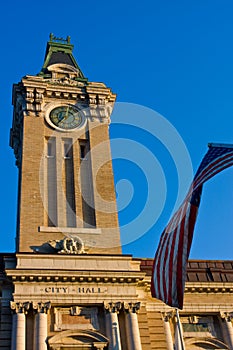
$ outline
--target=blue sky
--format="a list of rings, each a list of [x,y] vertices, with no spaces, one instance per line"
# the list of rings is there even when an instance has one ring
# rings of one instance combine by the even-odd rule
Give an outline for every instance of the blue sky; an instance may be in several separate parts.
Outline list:
[[[179,0],[119,1],[115,2],[103,1],[42,1],[35,3],[28,1],[19,2],[15,0],[1,4],[1,19],[0,23],[2,52],[1,57],[1,152],[2,170],[0,174],[2,186],[0,232],[0,251],[14,251],[17,187],[17,171],[12,150],[9,147],[9,131],[12,119],[11,92],[13,83],[17,83],[25,74],[37,74],[42,67],[46,44],[50,32],[62,37],[71,36],[71,41],[74,45],[74,54],[83,72],[90,81],[103,81],[117,93],[117,101],[143,106],[157,112],[170,122],[178,133],[186,146],[195,171],[207,149],[208,142],[233,143],[233,3],[229,0]],[[190,258],[205,259],[232,259],[233,195],[233,169],[228,169],[205,184]],[[110,129],[112,139],[132,140],[142,145],[146,153],[141,159],[147,159],[147,151],[151,152],[162,168],[167,186],[167,190],[164,208],[149,230],[133,242],[123,246],[123,252],[136,256],[153,257],[160,235],[172,212],[178,190],[176,169],[171,155],[152,133],[131,125],[117,124],[117,120]],[[148,198],[148,179],[154,176],[157,189],[161,188],[156,172],[156,167],[151,166],[149,175],[139,165],[140,160],[124,159],[115,158],[113,163],[116,183],[126,187],[132,195],[129,205],[119,211],[119,218],[122,226],[134,220],[143,210]],[[150,209],[156,211],[159,194],[154,196],[154,202]],[[141,215],[142,225],[147,221],[148,217]],[[151,117],[151,131],[155,125]]]

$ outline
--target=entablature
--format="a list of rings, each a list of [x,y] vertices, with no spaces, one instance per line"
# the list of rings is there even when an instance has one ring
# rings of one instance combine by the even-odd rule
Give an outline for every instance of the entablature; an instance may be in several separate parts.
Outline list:
[[[74,282],[83,283],[104,283],[134,284],[134,285],[143,280],[144,276],[144,273],[126,272],[122,271],[117,273],[113,271],[97,271],[99,272],[93,271],[87,272],[79,270],[75,272],[65,271],[54,271],[22,270],[6,270],[7,278],[14,282],[45,282],[43,283],[52,282],[63,282],[76,283]]]
[[[73,80],[66,79],[64,82],[55,80],[48,81],[40,77],[26,75],[19,84],[14,84],[13,89],[13,99],[12,104],[16,107],[18,96],[22,96],[25,101],[25,111],[41,112],[44,103],[48,102],[48,99],[66,99],[78,103],[83,103],[85,108],[89,106],[89,105],[104,106],[108,104],[114,104],[117,95],[113,93],[110,88],[106,87],[103,83],[94,83],[96,82],[85,83]],[[41,105],[35,108],[36,104]]]

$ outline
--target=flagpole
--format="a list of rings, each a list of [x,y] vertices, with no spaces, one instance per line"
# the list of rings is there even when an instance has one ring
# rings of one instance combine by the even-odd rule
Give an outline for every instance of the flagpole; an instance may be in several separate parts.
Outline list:
[[[180,319],[179,315],[178,308],[174,309],[176,310],[177,323],[178,327],[179,339],[180,337],[181,350],[185,350],[183,339],[182,331],[181,326]]]
[[[208,143],[208,147],[216,147],[229,148],[233,148],[233,144],[227,144],[213,143]]]

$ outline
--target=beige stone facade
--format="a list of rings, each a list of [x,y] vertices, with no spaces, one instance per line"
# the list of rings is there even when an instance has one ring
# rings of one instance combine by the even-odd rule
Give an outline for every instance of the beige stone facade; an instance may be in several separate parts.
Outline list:
[[[50,240],[61,240],[66,234],[80,236],[90,253],[103,251],[111,253],[120,253],[121,249],[112,170],[108,131],[109,119],[115,96],[103,83],[92,83],[86,86],[81,82],[76,86],[68,86],[46,83],[44,78],[26,76],[19,84],[14,86],[13,96],[15,109],[11,140],[11,144],[17,156],[20,174],[20,195],[17,240],[17,250],[23,252],[30,252],[34,246],[38,247]],[[70,131],[65,130],[61,131],[51,127],[48,123],[50,110],[59,106],[72,106],[73,104],[84,114],[85,124],[82,128]],[[72,149],[72,155],[69,160],[64,153],[65,142],[69,142]],[[80,148],[83,143],[86,149],[85,160],[80,158]],[[48,144],[54,142],[54,150],[49,156],[48,151]],[[30,103],[22,98],[23,95],[30,96]],[[70,200],[67,192],[74,197]],[[72,161],[72,165],[69,167],[68,161]],[[41,97],[37,102],[37,94]],[[96,97],[91,100],[91,94]],[[69,201],[74,201],[73,207]],[[97,104],[100,100],[102,105]]]
[[[51,255],[45,254],[41,255],[26,253],[18,253],[3,257],[6,275],[2,276],[1,323],[0,349],[122,349],[126,350],[135,349],[139,350],[156,349],[182,349],[177,332],[177,318],[176,311],[157,300],[151,298],[150,289],[150,279],[152,264],[152,259],[134,259],[129,256],[119,255]],[[181,321],[185,350],[208,349],[232,349],[233,345],[232,311],[233,307],[233,275],[232,271],[233,261],[189,261],[183,311],[178,312]]]
[[[11,135],[11,145],[14,150],[19,171],[19,193],[17,239],[16,254],[0,254],[0,350],[36,350],[55,349],[63,350],[80,349],[139,350],[160,350],[233,349],[233,330],[232,326],[233,306],[233,261],[190,261],[188,267],[184,307],[179,313],[157,300],[151,298],[150,285],[152,259],[137,259],[127,255],[122,255],[118,223],[108,130],[115,94],[102,83],[92,83],[85,78],[72,54],[72,47],[68,38],[62,42],[51,35],[47,48],[43,68],[38,76],[25,76],[13,89],[14,114]],[[78,128],[72,128],[77,120]]]

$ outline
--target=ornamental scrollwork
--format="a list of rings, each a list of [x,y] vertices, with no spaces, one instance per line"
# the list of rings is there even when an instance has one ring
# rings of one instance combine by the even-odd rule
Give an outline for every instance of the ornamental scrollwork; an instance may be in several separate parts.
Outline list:
[[[119,312],[122,307],[122,303],[120,302],[105,302],[104,304],[104,308],[106,312],[113,313],[119,313]]]
[[[13,312],[17,314],[18,313],[28,314],[27,313],[30,307],[30,302],[17,302],[11,301],[10,303],[10,307]]]
[[[66,254],[84,254],[85,250],[84,243],[80,237],[76,236],[72,237],[70,236],[60,240],[50,240],[42,245],[38,247],[39,246],[31,246],[32,249],[37,253],[48,253],[53,254],[51,253]]]
[[[142,303],[138,302],[132,303],[126,303],[125,301],[124,306],[124,311],[128,313],[138,313],[138,312],[140,308],[140,304]]]

